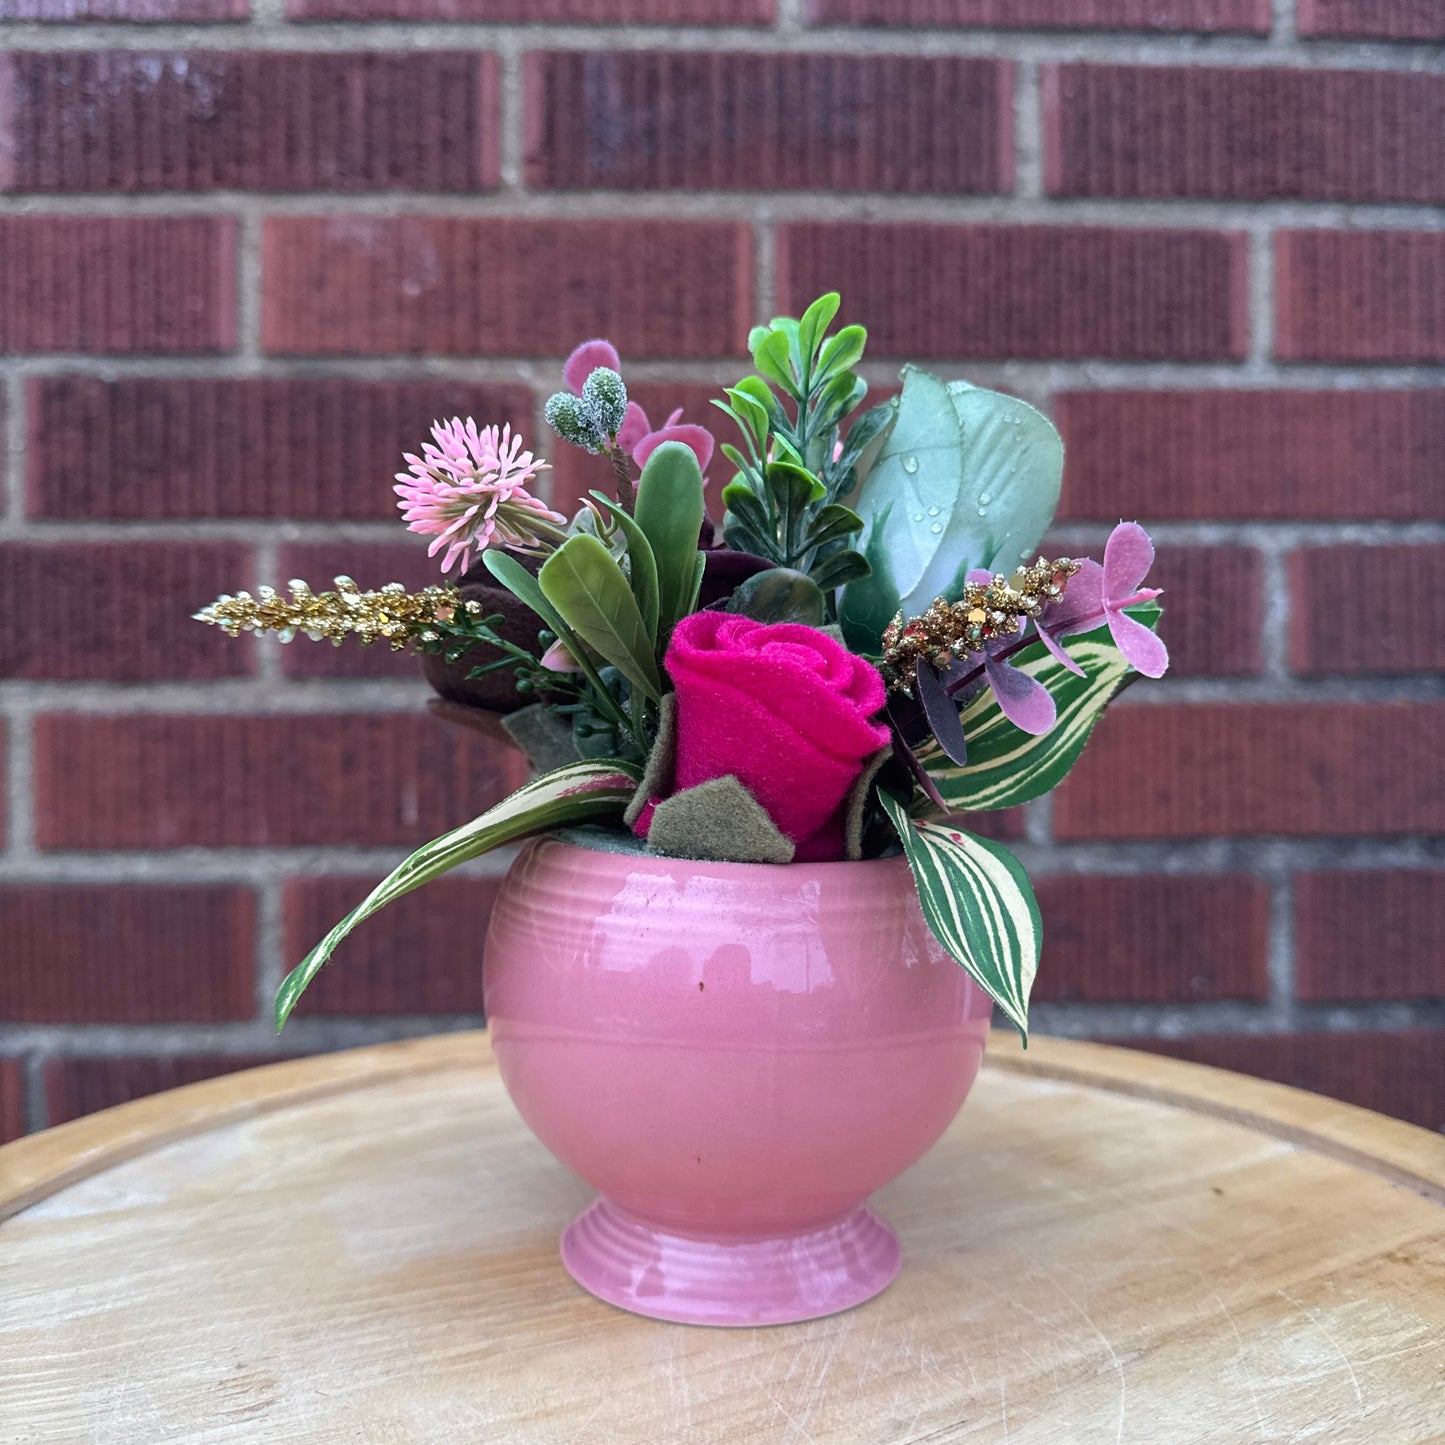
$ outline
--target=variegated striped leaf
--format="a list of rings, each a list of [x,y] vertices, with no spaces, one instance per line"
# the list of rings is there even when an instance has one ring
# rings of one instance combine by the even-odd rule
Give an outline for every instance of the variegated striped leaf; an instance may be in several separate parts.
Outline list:
[[[951,811],[979,811],[1016,806],[1047,793],[1059,783],[1076,762],[1099,716],[1131,670],[1104,626],[1092,632],[1065,640],[1066,651],[1085,670],[1084,678],[1069,671],[1037,641],[1012,659],[1013,665],[1044,683],[1056,701],[1057,719],[1052,729],[1041,735],[1030,735],[1006,720],[991,690],[986,688],[962,711],[961,720],[967,742],[967,761],[962,766],[952,761],[930,736],[916,752]],[[1153,603],[1129,609],[1129,615],[1155,628],[1162,609]]]
[[[1030,880],[1019,861],[1003,846],[944,824],[910,818],[906,803],[881,789],[879,799],[898,832],[913,874],[925,920],[942,947],[978,982],[1021,1032],[1026,1043],[1028,1002],[1042,943],[1042,921]]]
[[[537,777],[474,820],[424,845],[404,861],[318,943],[283,981],[275,999],[275,1021],[279,1031],[307,986],[346,936],[381,908],[460,864],[516,840],[561,825],[568,825],[610,815],[619,818],[641,779],[638,770],[619,760],[589,760],[570,764]]]

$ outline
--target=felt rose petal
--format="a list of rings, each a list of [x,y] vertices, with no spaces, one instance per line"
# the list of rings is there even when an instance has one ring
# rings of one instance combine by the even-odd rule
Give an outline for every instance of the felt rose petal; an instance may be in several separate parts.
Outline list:
[[[620,373],[621,367],[619,355],[610,342],[600,338],[582,342],[570,355],[564,365],[563,372],[565,383],[573,393],[580,395],[588,377],[597,367],[606,367]]]
[[[651,430],[649,421],[643,409],[635,402],[629,400],[623,423],[617,434],[616,442],[629,455]]]
[[[668,441],[680,441],[692,449],[696,456],[701,470],[705,472],[712,457],[715,444],[713,436],[701,426],[696,424],[670,424],[660,429],[649,433],[636,443],[631,450],[632,459],[640,467],[645,465],[652,452],[661,444]]]
[[[889,728],[872,720],[885,705],[885,684],[875,668],[819,630],[799,624],[762,624],[740,615],[705,611],[683,618],[674,631],[665,662],[676,687],[677,735],[674,786],[677,792],[725,775],[737,778],[796,847],[797,861],[841,860],[845,854],[845,812],[848,795],[867,758],[889,742]]]

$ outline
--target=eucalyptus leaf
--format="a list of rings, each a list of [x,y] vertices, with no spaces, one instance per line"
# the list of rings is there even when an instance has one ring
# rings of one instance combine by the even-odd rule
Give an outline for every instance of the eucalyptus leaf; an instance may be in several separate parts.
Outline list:
[[[543,594],[578,636],[654,702],[661,699],[662,685],[654,654],[655,640],[646,628],[640,608],[619,565],[596,538],[582,535],[571,538],[553,553],[543,565],[538,580]]]
[[[960,519],[965,525],[948,533],[961,542],[968,567],[1011,573],[1019,562],[1032,560],[1058,506],[1064,457],[1063,442],[1050,420],[1025,401],[955,380],[947,385],[964,434],[964,486]]]
[[[697,545],[704,515],[703,479],[695,452],[682,442],[663,442],[649,456],[637,484],[634,517],[651,544],[657,567],[659,591],[658,646],[663,650],[673,627],[687,612],[699,555]]]
[[[825,620],[825,597],[817,584],[806,575],[793,569],[773,568],[746,579],[735,589],[726,607],[726,611],[743,615],[762,623],[794,622],[820,628]]]
[[[861,545],[873,566],[872,577],[852,586],[840,606],[840,617],[854,647],[876,654],[883,629],[896,611],[918,616],[937,597],[957,598],[971,568],[1009,571],[1035,549],[1053,516],[1058,497],[1064,450],[1056,430],[1042,414],[1017,399],[959,382],[946,384],[918,368],[906,368],[896,422],[853,503],[866,523]]]

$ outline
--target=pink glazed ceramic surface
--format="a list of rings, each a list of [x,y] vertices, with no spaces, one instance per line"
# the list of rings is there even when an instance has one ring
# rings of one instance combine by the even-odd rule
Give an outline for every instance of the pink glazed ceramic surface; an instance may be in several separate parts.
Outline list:
[[[578,1283],[601,1299],[656,1319],[749,1326],[809,1319],[856,1305],[886,1287],[901,1264],[897,1238],[864,1201],[923,1155],[953,1119],[978,1072],[990,1018],[989,999],[931,938],[903,859],[783,865],[712,863],[609,851],[548,837],[530,843],[510,870],[493,910],[485,951],[485,1006],[502,1078],[523,1119],[545,1145],[602,1196],[563,1233],[562,1261]]]

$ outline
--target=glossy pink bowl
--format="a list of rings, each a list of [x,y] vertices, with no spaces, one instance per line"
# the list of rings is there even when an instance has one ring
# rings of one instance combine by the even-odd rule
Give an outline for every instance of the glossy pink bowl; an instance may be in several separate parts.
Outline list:
[[[989,1000],[927,932],[904,860],[771,865],[696,862],[608,851],[547,836],[528,845],[507,876],[493,911],[485,952],[485,1007],[502,1078],[524,1120],[549,1150],[601,1193],[562,1235],[562,1260],[573,1277],[595,1296],[643,1315],[691,1323],[754,1325],[816,1318],[862,1302],[889,1284],[901,1265],[898,1239],[864,1201],[923,1155],[953,1119],[978,1071],[990,1018]]]

